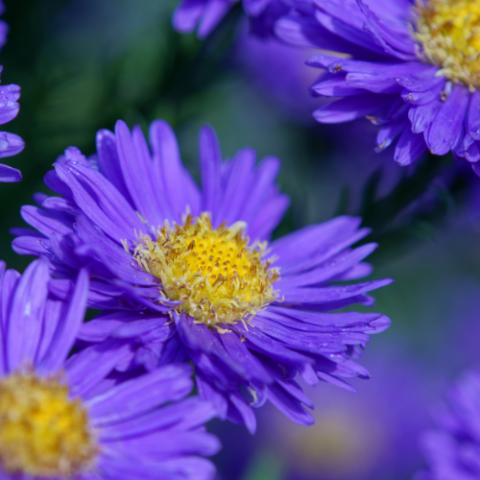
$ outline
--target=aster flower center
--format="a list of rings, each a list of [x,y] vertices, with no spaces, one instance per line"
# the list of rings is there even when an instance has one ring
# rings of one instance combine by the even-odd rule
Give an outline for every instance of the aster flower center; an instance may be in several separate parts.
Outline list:
[[[0,462],[3,469],[10,473],[45,478],[72,477],[90,467],[98,451],[96,444],[91,433],[87,413],[80,400],[70,400],[68,393],[68,388],[55,377],[40,378],[29,372],[27,373],[15,373],[0,380]]]
[[[429,0],[425,3],[418,1],[417,8],[419,15],[417,23],[417,31],[416,36],[423,46],[423,55],[427,57],[428,61],[433,64],[442,67],[441,73],[451,80],[462,82],[472,89],[480,87],[480,0]]]
[[[256,243],[250,246],[248,237],[243,236],[244,222],[238,222],[227,228],[225,224],[216,229],[212,228],[209,215],[203,212],[197,219],[187,215],[183,225],[176,224],[172,227],[167,223],[159,229],[154,240],[148,235],[141,235],[134,255],[142,268],[160,279],[166,296],[171,300],[177,300],[183,303],[177,310],[191,315],[197,322],[212,326],[235,323],[249,315],[254,314],[264,306],[275,300],[277,295],[272,286],[279,276],[277,270],[270,267],[270,261],[262,259],[267,243]]]

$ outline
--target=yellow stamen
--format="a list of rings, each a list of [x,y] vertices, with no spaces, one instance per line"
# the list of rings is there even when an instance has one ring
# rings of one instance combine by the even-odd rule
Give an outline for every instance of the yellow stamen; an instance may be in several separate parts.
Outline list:
[[[420,54],[426,57],[429,62],[442,68],[440,72],[450,80],[464,83],[472,90],[480,86],[480,0],[428,0],[425,4],[418,0],[416,9],[419,15],[416,27],[416,36],[423,46],[423,50]]]
[[[266,248],[266,244],[255,244],[249,247],[249,239],[243,236],[244,223],[238,222],[227,228],[225,224],[213,230],[208,213],[204,213],[195,219],[187,215],[183,225],[171,226],[167,223],[157,231],[155,241],[148,235],[140,235],[134,255],[140,267],[161,280],[166,297],[172,300],[182,301],[182,305],[176,309],[180,312],[186,312],[196,320],[209,326],[216,326],[235,323],[256,312],[276,299],[277,295],[272,286],[279,276],[278,271],[270,267],[270,261],[261,260]]]
[[[91,468],[99,450],[90,429],[87,413],[80,400],[70,400],[67,387],[57,377],[40,378],[30,372],[18,372],[0,380],[0,462],[3,469],[11,474],[23,474],[36,477],[53,478],[73,477]]]

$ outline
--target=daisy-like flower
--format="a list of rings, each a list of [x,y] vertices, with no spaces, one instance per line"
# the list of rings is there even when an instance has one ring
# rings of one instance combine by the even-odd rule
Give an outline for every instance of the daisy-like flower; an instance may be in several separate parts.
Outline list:
[[[472,371],[465,374],[455,386],[449,391],[447,407],[437,413],[439,429],[425,433],[422,439],[423,450],[429,465],[428,470],[419,474],[415,479],[422,480],[475,480],[480,478],[480,372]]]
[[[119,120],[115,134],[104,130],[97,134],[97,157],[87,161],[77,149],[70,149],[55,163],[55,170],[46,174],[46,184],[64,197],[37,196],[42,208],[23,207],[23,218],[41,233],[24,232],[13,242],[16,252],[47,257],[61,284],[57,289],[66,291],[79,268],[87,267],[91,278],[90,306],[114,310],[83,326],[80,339],[95,342],[113,337],[128,343],[137,355],[121,368],[134,368],[141,364],[150,370],[167,362],[192,360],[194,364],[199,394],[214,404],[220,417],[236,422],[245,422],[250,431],[256,430],[253,409],[268,400],[294,421],[307,425],[313,419],[302,405],[313,406],[294,380],[298,373],[309,385],[324,381],[344,385],[339,377],[368,376],[368,372],[353,361],[372,333],[383,331],[390,323],[385,316],[373,313],[327,313],[332,310],[358,303],[371,306],[373,300],[366,293],[387,284],[389,279],[337,286],[329,283],[358,279],[370,273],[371,267],[361,261],[377,247],[373,243],[353,249],[349,248],[369,232],[360,226],[360,219],[345,216],[307,228],[269,243],[270,236],[288,205],[287,197],[279,193],[274,181],[279,168],[278,159],[269,157],[255,168],[255,154],[250,148],[239,151],[232,160],[223,163],[215,133],[207,126],[200,132],[200,165],[203,189],[199,189],[182,165],[175,136],[168,124],[158,120],[150,127],[151,152],[139,127],[132,132]]]
[[[475,165],[480,158],[480,94],[477,89],[480,85],[480,0],[357,0],[316,0],[305,2],[299,1],[298,11],[288,18],[280,19],[276,27],[277,34],[291,43],[312,45],[342,53],[342,55],[319,55],[311,58],[307,64],[327,70],[312,88],[316,94],[336,98],[332,103],[315,111],[313,116],[321,123],[346,122],[365,115],[379,127],[376,150],[381,151],[396,141],[394,160],[401,165],[408,165],[428,149],[435,155],[443,155],[451,151],[455,157],[465,158]]]
[[[192,32],[196,29],[199,38],[205,38],[212,32],[230,10],[240,0],[182,0],[176,9],[173,16],[173,24],[175,29],[182,33],[188,33]],[[287,14],[291,6],[291,0],[242,0],[243,8],[250,21],[252,32],[261,37],[267,37],[273,34],[273,28],[275,21],[283,15]]]
[[[113,366],[126,354],[126,347],[110,342],[85,349],[67,359],[83,319],[88,288],[88,276],[85,270],[80,270],[73,292],[62,300],[53,294],[55,280],[50,280],[47,262],[38,259],[30,265],[22,276],[13,270],[5,270],[5,263],[0,264],[1,292],[2,304],[0,338],[0,476],[2,480],[69,479],[84,480],[205,479],[214,478],[213,464],[200,456],[214,454],[218,448],[218,440],[204,431],[203,423],[212,417],[213,408],[197,397],[185,398],[193,388],[189,365],[172,365],[160,368],[153,372],[124,380],[118,375],[111,375]]]

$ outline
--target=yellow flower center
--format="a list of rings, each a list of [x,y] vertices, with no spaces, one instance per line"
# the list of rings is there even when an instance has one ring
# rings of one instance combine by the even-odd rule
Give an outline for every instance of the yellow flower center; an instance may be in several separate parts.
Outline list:
[[[90,430],[87,412],[79,400],[70,400],[68,393],[68,388],[55,377],[40,378],[31,373],[15,373],[0,380],[0,462],[4,470],[10,473],[45,478],[71,477],[92,467],[98,448]]]
[[[418,0],[416,9],[419,15],[417,23],[417,31],[416,36],[423,46],[423,53],[432,64],[442,67],[441,73],[451,80],[464,83],[473,89],[480,86],[480,0],[429,0],[425,4]]]
[[[278,277],[278,270],[270,268],[270,261],[261,260],[267,244],[256,243],[249,247],[249,239],[243,236],[244,222],[238,222],[227,228],[225,224],[213,230],[208,214],[204,213],[194,219],[188,214],[183,225],[176,224],[172,227],[167,223],[157,231],[155,241],[148,235],[141,235],[134,255],[141,267],[161,280],[165,296],[171,300],[177,300],[183,302],[176,310],[190,314],[197,322],[216,327],[220,324],[231,324],[243,319],[247,316],[254,314],[264,306],[276,299],[276,294],[272,286]]]

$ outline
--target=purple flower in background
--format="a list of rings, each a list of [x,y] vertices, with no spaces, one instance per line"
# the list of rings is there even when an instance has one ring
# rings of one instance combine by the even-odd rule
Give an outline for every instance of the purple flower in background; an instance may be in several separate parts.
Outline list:
[[[448,406],[438,413],[438,429],[424,434],[422,441],[423,450],[429,465],[428,470],[418,475],[418,480],[475,480],[480,478],[480,375],[478,371],[472,371],[465,374],[457,384],[448,393]]]
[[[315,69],[306,69],[304,65],[305,61],[316,52],[291,46],[277,41],[268,41],[249,34],[248,29],[244,28],[238,37],[235,49],[235,57],[248,78],[248,81],[259,88],[261,96],[270,99],[289,120],[293,120],[306,124],[315,124],[310,112],[325,100],[313,97],[309,91],[309,87],[318,76]]]
[[[276,410],[267,406],[258,413],[258,436],[249,439],[247,432],[239,431],[233,424],[216,422],[210,425],[222,440],[223,450],[216,456],[217,480],[235,480],[247,478],[281,478],[285,480],[404,480],[412,477],[412,473],[422,467],[423,460],[416,441],[429,425],[429,408],[437,385],[433,373],[411,349],[397,340],[383,338],[383,342],[371,346],[362,361],[371,370],[372,378],[363,384],[355,396],[344,390],[329,386],[319,389],[309,387],[306,392],[315,404],[315,425],[305,428],[291,423]]]
[[[122,382],[120,376],[110,375],[113,367],[126,353],[126,348],[113,341],[77,352],[67,360],[84,317],[88,287],[88,274],[81,269],[71,296],[63,301],[51,293],[55,280],[50,280],[47,262],[39,260],[30,264],[23,276],[12,270],[5,271],[5,263],[0,264],[2,302],[0,340],[0,475],[2,479],[57,479],[74,478],[79,480],[108,479],[211,479],[214,475],[214,465],[196,455],[211,455],[218,450],[218,440],[204,431],[202,424],[213,416],[213,408],[195,397],[182,400],[192,391],[191,369],[186,365],[167,366]]]
[[[183,33],[189,33],[197,29],[197,34],[199,38],[205,38],[211,33],[229,11],[240,0],[182,0],[180,4],[175,11],[173,17],[173,25],[176,30]],[[291,0],[244,0],[242,1],[244,11],[250,19],[251,29],[253,33],[261,37],[267,37],[273,34],[273,28],[275,21],[283,15],[288,13],[291,7]]]
[[[422,463],[416,440],[428,424],[427,406],[431,384],[427,370],[417,367],[422,364],[403,345],[386,341],[379,349],[369,350],[364,361],[372,370],[372,379],[354,396],[340,389],[325,388],[321,391],[308,389],[316,407],[314,414],[317,423],[305,430],[288,423],[274,411],[265,410],[266,415],[261,418],[263,437],[257,446],[257,451],[266,450],[278,453],[284,473],[282,477],[289,480],[361,480],[382,479],[397,480],[409,478]]]
[[[427,148],[435,155],[443,155],[451,151],[456,158],[465,158],[475,166],[480,157],[480,94],[477,89],[480,85],[480,37],[476,25],[480,18],[479,1],[461,0],[320,0],[304,2],[299,0],[296,12],[287,18],[280,19],[276,26],[277,35],[291,43],[319,47],[343,54],[316,55],[307,64],[327,71],[312,88],[316,94],[337,99],[315,111],[313,116],[321,123],[340,123],[364,116],[380,127],[377,138],[377,150],[381,151],[396,141],[394,160],[401,165],[407,165],[420,157]]]
[[[94,343],[110,338],[123,339],[135,353],[118,367],[125,370],[143,366],[150,371],[165,363],[192,360],[195,366],[197,385],[200,395],[214,404],[220,418],[246,424],[252,433],[257,426],[252,407],[260,407],[268,400],[296,423],[309,424],[313,419],[303,406],[313,406],[294,379],[298,373],[311,386],[322,380],[350,388],[339,377],[368,377],[368,372],[354,361],[372,334],[385,330],[391,321],[380,313],[326,312],[357,303],[373,305],[368,292],[389,283],[390,279],[342,285],[330,283],[355,280],[371,273],[371,266],[362,262],[377,246],[373,244],[350,248],[370,231],[359,227],[361,219],[344,216],[302,230],[268,243],[289,202],[274,183],[280,165],[277,158],[267,157],[256,167],[254,150],[242,149],[230,161],[222,162],[220,147],[212,129],[206,127],[200,133],[200,164],[203,189],[199,189],[182,165],[174,132],[166,122],[156,120],[150,127],[151,153],[139,126],[131,133],[125,123],[118,121],[115,134],[104,129],[97,134],[97,159],[86,160],[77,149],[69,149],[45,178],[46,184],[63,197],[36,196],[42,208],[27,206],[22,209],[23,218],[41,233],[21,230],[13,248],[19,253],[47,257],[58,280],[58,295],[68,292],[79,268],[87,267],[91,278],[89,300],[92,307],[112,310],[83,326],[79,338]]]

